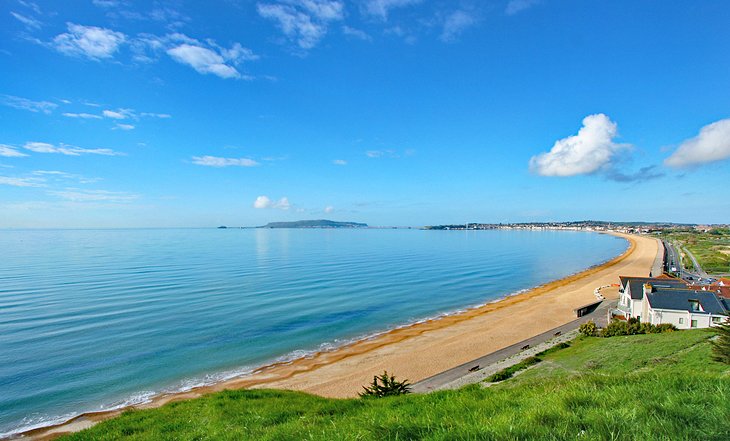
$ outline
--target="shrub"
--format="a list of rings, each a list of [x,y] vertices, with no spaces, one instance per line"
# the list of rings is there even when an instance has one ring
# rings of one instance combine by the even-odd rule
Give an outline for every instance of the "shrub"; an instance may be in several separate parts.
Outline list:
[[[657,333],[672,332],[678,329],[673,325],[668,323],[664,323],[666,324],[660,324],[655,326],[651,325],[651,332],[648,333]]]
[[[374,376],[372,383],[368,386],[363,386],[364,391],[359,394],[362,397],[381,397],[401,395],[410,393],[410,384],[408,380],[400,381],[396,380],[394,375],[388,375],[386,370],[382,375]]]
[[[712,343],[712,356],[713,360],[730,365],[730,319],[723,324],[716,327],[718,333],[718,337]]]
[[[608,337],[629,335],[629,323],[625,321],[613,320],[608,326],[601,331],[600,336],[603,337]]]
[[[597,325],[592,321],[588,321],[580,325],[579,330],[579,331],[582,335],[590,337],[593,336],[598,336],[599,333]]]

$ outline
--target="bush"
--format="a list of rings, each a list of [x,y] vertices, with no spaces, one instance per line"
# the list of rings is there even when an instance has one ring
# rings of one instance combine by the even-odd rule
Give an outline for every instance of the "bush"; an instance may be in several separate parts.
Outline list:
[[[716,340],[712,342],[712,356],[713,360],[730,365],[730,320],[715,328],[718,332],[718,336]]]
[[[408,380],[400,381],[396,380],[394,375],[388,375],[386,370],[382,375],[373,377],[372,383],[368,386],[363,386],[364,391],[359,394],[362,397],[381,397],[402,395],[410,393],[410,384]]]
[[[628,335],[630,326],[628,322],[624,321],[614,320],[605,328],[601,331],[600,336],[604,337],[623,336]]]
[[[649,323],[641,323],[639,318],[632,318],[627,321],[613,320],[606,328],[601,331],[600,336],[603,337],[624,336],[628,335],[651,334],[669,332],[676,330],[675,326],[671,324],[667,324],[653,325]]]
[[[579,328],[579,331],[582,335],[590,337],[594,336],[598,336],[599,332],[597,325],[592,321],[588,321],[588,322],[581,324]]]

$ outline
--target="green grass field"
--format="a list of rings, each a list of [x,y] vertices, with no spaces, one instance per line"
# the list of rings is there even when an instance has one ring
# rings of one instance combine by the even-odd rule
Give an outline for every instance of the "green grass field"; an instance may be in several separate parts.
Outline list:
[[[730,274],[730,230],[726,229],[716,229],[710,232],[702,232],[691,230],[680,230],[662,233],[658,237],[678,242],[692,253],[704,270],[710,274]],[[685,266],[691,270],[693,266],[688,260]]]
[[[270,390],[228,391],[193,400],[170,404],[158,409],[128,412],[63,440],[375,440],[521,440],[538,439],[561,440],[730,440],[730,368],[710,360],[709,332],[699,330],[612,338],[580,338],[570,347],[545,355],[541,362],[510,379],[487,387],[473,385],[459,390],[379,399],[327,399],[301,393]]]

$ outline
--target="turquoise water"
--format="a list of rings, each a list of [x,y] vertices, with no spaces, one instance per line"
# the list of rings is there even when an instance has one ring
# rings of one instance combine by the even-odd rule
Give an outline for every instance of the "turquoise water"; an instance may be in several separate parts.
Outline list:
[[[245,373],[255,366],[332,347],[407,323],[472,306],[560,278],[615,257],[627,248],[627,242],[616,237],[585,232],[537,231],[313,230],[179,230],[84,230],[0,231],[0,434],[59,421],[79,413],[143,401],[157,392],[179,390]]]

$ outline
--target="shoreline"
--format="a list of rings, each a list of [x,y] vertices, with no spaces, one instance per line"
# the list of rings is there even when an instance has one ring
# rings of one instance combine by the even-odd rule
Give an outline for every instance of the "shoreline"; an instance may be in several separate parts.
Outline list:
[[[376,351],[397,352],[399,346],[425,336],[446,332],[474,319],[507,310],[519,309],[525,302],[546,296],[561,288],[586,279],[613,268],[633,255],[638,247],[637,242],[651,239],[617,233],[606,233],[625,239],[628,243],[626,250],[617,257],[569,276],[499,298],[480,305],[440,315],[401,326],[356,340],[335,348],[315,352],[296,359],[276,362],[253,369],[250,373],[208,385],[198,386],[185,391],[158,394],[146,402],[107,410],[83,413],[59,424],[45,426],[10,435],[10,439],[18,438],[31,439],[51,439],[67,433],[82,430],[99,422],[116,416],[127,410],[155,408],[172,402],[195,398],[206,394],[228,389],[251,388],[275,388],[294,389],[331,397],[345,397],[356,396],[359,386],[368,382],[354,382],[344,378],[339,383],[335,377],[335,387],[323,387],[323,382],[316,378],[303,378],[322,370],[334,368],[352,376],[353,367],[345,365],[359,358],[378,358]],[[426,370],[434,374],[446,369],[435,365]],[[414,382],[429,376],[416,374],[408,377]],[[364,378],[370,377],[374,372],[368,369]],[[588,294],[592,297],[592,288]],[[505,341],[504,347],[510,343]]]

